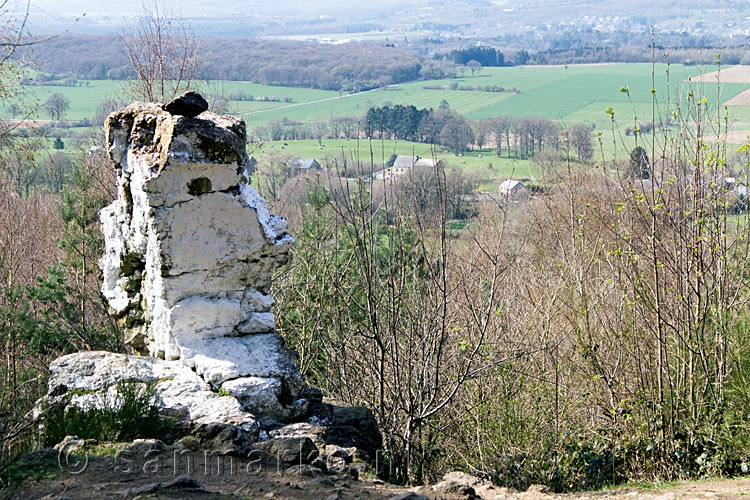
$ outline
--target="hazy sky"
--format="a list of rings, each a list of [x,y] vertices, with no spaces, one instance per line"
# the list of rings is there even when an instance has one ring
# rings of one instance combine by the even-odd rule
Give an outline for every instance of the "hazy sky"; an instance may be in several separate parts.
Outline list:
[[[350,0],[279,0],[177,0],[170,3],[183,11],[184,16],[193,17],[203,15],[213,16],[245,11],[254,9],[284,11],[291,13],[295,11],[308,14],[318,11],[323,12],[340,9],[350,12],[353,8],[360,8],[387,7],[402,4],[411,5],[422,3],[417,0],[379,0],[375,2],[366,1],[359,4]],[[89,16],[121,16],[135,13],[139,10],[143,0],[117,0],[113,1],[91,0],[31,0],[34,10],[40,14],[45,13],[53,17],[64,16],[78,16],[85,13]]]

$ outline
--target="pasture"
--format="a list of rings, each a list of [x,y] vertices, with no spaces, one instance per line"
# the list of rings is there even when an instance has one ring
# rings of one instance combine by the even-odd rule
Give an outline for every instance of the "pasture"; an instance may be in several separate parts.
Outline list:
[[[480,183],[480,190],[494,189],[497,180],[507,177],[522,178],[537,178],[541,172],[539,168],[532,160],[520,160],[504,157],[498,158],[492,150],[470,151],[463,155],[458,156],[442,147],[405,141],[385,140],[324,139],[320,140],[273,141],[249,145],[249,153],[259,160],[268,155],[283,153],[306,158],[315,158],[322,166],[331,168],[354,165],[366,173],[376,170],[393,154],[402,155],[415,155],[425,158],[439,158],[450,168],[457,168],[468,174],[476,177]]]
[[[610,118],[605,112],[608,107],[612,108],[619,123],[626,127],[637,115],[637,120],[648,121],[651,116],[651,64],[614,63],[610,64],[555,66],[523,66],[496,68],[482,68],[473,77],[467,69],[462,76],[450,79],[412,82],[353,94],[322,90],[269,86],[243,82],[205,82],[200,85],[203,92],[220,94],[230,97],[243,93],[257,100],[229,100],[230,111],[243,117],[251,129],[274,120],[286,119],[301,122],[326,121],[338,116],[362,116],[369,107],[385,104],[413,105],[419,108],[438,108],[443,100],[458,113],[475,120],[499,115],[524,116],[543,116],[566,123],[585,122],[597,127],[608,127]],[[719,88],[714,78],[698,76],[714,68],[658,64],[653,68],[658,109],[662,115],[667,101],[678,102],[691,90],[697,95],[704,95],[710,103],[729,101],[748,88],[748,83],[740,82],[736,76],[747,72],[742,69],[723,69],[722,74],[731,78]],[[94,117],[98,104],[107,99],[123,97],[123,82],[91,80],[78,87],[53,86],[28,88],[40,104],[53,92],[63,93],[72,102],[65,118],[75,120]],[[451,85],[463,87],[483,88],[489,86],[504,87],[505,92],[450,89]],[[737,109],[739,122],[747,121],[748,110]],[[0,111],[0,116],[8,118],[8,111],[4,105]],[[279,102],[263,102],[260,98],[276,98]],[[42,119],[48,118],[41,109],[36,117]],[[629,89],[629,95],[620,91],[626,85]],[[744,106],[731,106],[730,111]]]
[[[746,142],[750,129],[750,100],[746,99],[750,85],[750,69],[746,67],[724,68],[721,73],[728,79],[719,85],[710,67],[614,63],[558,66],[523,66],[496,68],[482,68],[473,75],[467,68],[455,78],[413,82],[352,94],[321,90],[273,86],[231,81],[201,83],[200,90],[205,94],[219,94],[228,98],[229,111],[245,119],[249,131],[275,120],[288,120],[296,122],[326,122],[332,118],[344,116],[361,117],[370,107],[386,104],[414,105],[419,108],[438,108],[443,104],[474,121],[499,115],[548,117],[566,127],[576,123],[585,123],[591,126],[595,139],[594,161],[601,164],[627,153],[634,143],[632,136],[625,136],[624,129],[652,121],[652,69],[657,122],[678,104],[683,104],[689,93],[707,102],[710,109],[724,104],[733,129],[729,141]],[[507,177],[539,177],[539,167],[532,161],[496,157],[491,150],[473,151],[459,157],[446,150],[434,150],[430,145],[397,141],[338,140],[267,142],[260,151],[285,151],[294,155],[326,161],[353,161],[365,165],[382,163],[393,154],[414,154],[424,157],[438,156],[450,165],[475,174],[488,189],[495,180]],[[55,91],[64,94],[72,103],[64,118],[75,121],[94,117],[99,104],[109,99],[123,99],[125,82],[93,80],[78,86],[31,86],[26,88],[40,105]],[[0,118],[10,118],[7,103],[0,107]],[[44,121],[49,118],[41,107],[35,118]],[[485,90],[502,88],[502,92]]]

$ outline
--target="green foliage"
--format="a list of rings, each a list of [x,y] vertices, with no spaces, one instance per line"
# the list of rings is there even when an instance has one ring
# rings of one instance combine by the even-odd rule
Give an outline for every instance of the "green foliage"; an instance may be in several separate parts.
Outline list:
[[[58,245],[63,251],[61,260],[50,267],[44,276],[29,277],[26,283],[15,277],[11,266],[7,268],[0,254],[0,273],[4,281],[0,288],[0,341],[6,361],[0,368],[0,411],[5,423],[0,429],[0,445],[3,459],[23,453],[32,445],[28,412],[46,389],[47,364],[55,357],[79,350],[104,349],[120,352],[122,345],[118,330],[106,311],[106,307],[99,291],[99,272],[96,263],[102,251],[103,245],[98,223],[98,211],[105,203],[107,197],[96,190],[97,184],[91,164],[79,162],[70,177],[71,181],[61,196],[58,207],[62,225],[61,231],[45,233],[47,237],[58,236]]]
[[[93,439],[101,441],[128,441],[138,438],[163,438],[171,427],[170,422],[160,417],[153,384],[134,382],[121,382],[113,387],[114,391],[104,389],[99,396],[95,407],[85,410],[65,404],[57,404],[45,413],[43,422],[44,430],[44,442],[48,447],[58,443],[66,436],[71,435],[84,439]]]
[[[61,150],[65,148],[65,145],[62,139],[58,136],[59,137],[56,137],[53,143],[53,148],[57,150]]]
[[[478,46],[464,49],[451,51],[446,57],[453,62],[457,64],[468,65],[471,61],[475,61],[486,67],[497,67],[505,65],[504,57],[503,53],[492,47]],[[518,64],[524,64],[522,61]]]
[[[395,154],[391,154],[391,155],[387,161],[385,166],[388,168],[392,167],[396,159],[397,159],[398,155],[394,153]]]
[[[341,295],[331,283],[334,279],[353,295],[362,295],[364,284],[346,264],[352,257],[354,251],[351,240],[345,232],[339,230],[335,224],[330,194],[318,177],[314,183],[307,179],[308,202],[303,209],[303,225],[296,237],[296,242],[292,252],[291,266],[281,272],[287,274],[283,280],[307,283],[301,288],[284,288],[277,290],[277,304],[284,304],[284,313],[277,315],[278,320],[277,329],[300,353],[299,367],[310,382],[324,388],[327,384],[327,372],[330,367],[321,344],[325,341],[321,337],[323,325],[330,325],[336,321],[337,312],[346,306],[347,297]],[[362,319],[358,312],[350,311],[354,318]]]
[[[107,313],[107,306],[99,291],[99,271],[97,263],[104,250],[103,238],[99,226],[99,212],[108,202],[108,193],[99,189],[97,185],[101,180],[97,177],[96,167],[85,158],[81,158],[75,165],[68,185],[61,194],[58,210],[63,226],[56,243],[63,252],[64,257],[61,263],[71,279],[64,296],[77,310],[79,321],[77,330],[79,342],[88,348],[107,348],[114,351],[121,350],[119,331]]]
[[[439,168],[426,172],[437,180],[425,184],[439,202],[430,202],[429,214],[407,208],[419,203],[419,196],[397,194],[384,200],[374,189],[375,181],[364,179],[328,190],[318,182],[308,184],[308,201],[289,267],[277,274],[273,289],[279,305],[277,328],[299,353],[300,366],[308,380],[335,397],[372,408],[383,434],[385,459],[393,466],[389,479],[399,482],[421,482],[432,473],[431,462],[447,457],[439,436],[430,423],[441,424],[436,415],[446,412],[472,366],[483,337],[473,320],[481,315],[483,322],[494,322],[494,316],[486,318],[489,282],[477,298],[483,304],[475,317],[446,313],[453,305],[443,291],[448,250],[445,179]]]
[[[303,209],[303,226],[296,236],[296,242],[292,252],[291,265],[281,271],[276,283],[306,283],[303,287],[285,287],[274,290],[278,304],[283,305],[283,313],[277,315],[278,321],[277,328],[300,354],[300,368],[310,382],[325,389],[329,384],[328,372],[331,368],[323,344],[336,344],[336,335],[346,335],[347,324],[362,324],[367,312],[351,305],[366,302],[368,286],[351,262],[359,250],[356,244],[356,229],[350,225],[337,223],[331,194],[318,178],[315,182],[307,181],[308,202]],[[376,273],[383,275],[399,256],[390,253],[389,240],[400,229],[383,224],[384,215],[380,214],[375,217],[379,223],[373,253],[377,258],[372,264]],[[364,191],[357,191],[351,203],[362,210],[369,202],[369,195]],[[342,323],[339,315],[346,310],[346,323]],[[413,246],[411,242],[404,245],[407,249]]]
[[[379,136],[412,141],[419,140],[419,130],[421,122],[430,112],[425,109],[418,109],[412,105],[408,106],[396,105],[394,106],[382,106],[378,108],[370,108],[365,115],[364,121],[365,130],[367,137],[372,137]]]

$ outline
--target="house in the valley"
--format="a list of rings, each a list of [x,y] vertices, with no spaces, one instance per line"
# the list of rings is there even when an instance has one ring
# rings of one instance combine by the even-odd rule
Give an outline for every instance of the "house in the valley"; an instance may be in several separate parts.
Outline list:
[[[414,168],[433,168],[437,167],[442,169],[444,165],[442,160],[438,159],[426,158],[419,158],[414,164]]]
[[[415,165],[419,159],[419,156],[408,156],[398,155],[394,161],[392,166],[374,172],[373,177],[378,180],[394,180],[410,171]]]
[[[527,195],[527,190],[522,182],[520,180],[506,179],[498,186],[498,193],[503,197],[507,199],[517,198],[523,195]]]
[[[733,192],[740,198],[746,200],[748,199],[749,190],[747,185],[741,182],[737,182],[733,187]]]
[[[315,159],[301,158],[297,158],[289,163],[287,167],[290,177],[303,173],[322,170],[321,166]]]
[[[725,185],[728,191],[730,204],[730,211],[737,213],[747,212],[750,208],[750,191],[747,184],[740,181],[733,177],[727,177],[725,181]]]

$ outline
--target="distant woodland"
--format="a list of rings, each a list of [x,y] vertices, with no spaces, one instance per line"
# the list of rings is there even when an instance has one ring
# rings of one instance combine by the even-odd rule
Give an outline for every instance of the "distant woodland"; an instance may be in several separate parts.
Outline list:
[[[202,78],[212,80],[228,80],[249,81],[263,84],[335,90],[355,91],[425,78],[439,78],[445,75],[446,65],[436,61],[423,62],[418,54],[398,48],[361,43],[352,43],[344,45],[330,45],[280,41],[255,41],[239,39],[200,39]],[[132,74],[121,43],[113,43],[112,36],[71,35],[54,39],[47,43],[38,45],[23,55],[34,59],[42,72],[85,79],[128,79]]]
[[[530,50],[501,49],[485,46],[463,47],[426,40],[410,44],[408,49],[391,44],[353,43],[338,45],[271,40],[221,39],[198,39],[200,58],[201,78],[208,80],[246,81],[270,85],[346,91],[358,91],[411,81],[453,77],[456,73],[483,67],[544,64],[564,64],[614,62],[651,62],[652,52],[646,40],[622,39],[622,46],[590,46],[561,39],[548,48],[534,51]],[[31,60],[42,72],[68,78],[125,80],[133,76],[122,43],[113,43],[117,35],[66,35],[20,52],[18,57]],[[678,44],[673,48],[657,47],[657,60],[662,63],[666,51],[672,63],[699,64],[713,62],[717,52],[722,53],[722,64],[750,63],[748,47],[703,48]],[[696,41],[689,37],[685,41]]]

